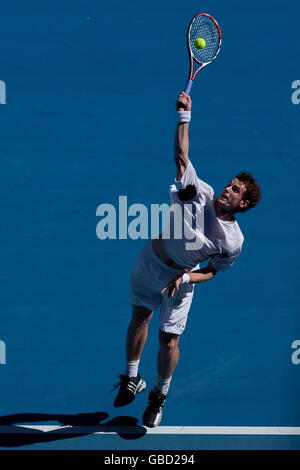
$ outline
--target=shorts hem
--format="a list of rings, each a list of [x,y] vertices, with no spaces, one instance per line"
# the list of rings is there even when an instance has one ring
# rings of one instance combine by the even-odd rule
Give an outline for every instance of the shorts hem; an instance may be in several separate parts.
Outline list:
[[[175,334],[180,336],[185,330],[179,330],[175,328],[167,327],[160,326],[159,330],[162,332],[166,333]],[[174,331],[175,330],[177,331]]]
[[[152,311],[152,312],[156,311],[159,306],[154,307],[149,304],[150,303],[145,302],[137,301],[139,302],[134,302],[132,298],[131,301],[131,305],[134,306],[140,307],[144,307]]]

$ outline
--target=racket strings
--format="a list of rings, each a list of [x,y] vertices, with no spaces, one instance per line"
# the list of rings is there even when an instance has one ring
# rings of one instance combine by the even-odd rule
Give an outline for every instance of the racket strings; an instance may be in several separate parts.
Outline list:
[[[202,63],[206,63],[212,61],[216,55],[218,51],[220,43],[220,37],[218,29],[214,21],[210,18],[206,16],[200,16],[196,17],[191,27],[189,36],[189,40],[192,53],[196,60]],[[194,44],[195,39],[202,38],[206,41],[206,46],[202,49],[197,49]]]

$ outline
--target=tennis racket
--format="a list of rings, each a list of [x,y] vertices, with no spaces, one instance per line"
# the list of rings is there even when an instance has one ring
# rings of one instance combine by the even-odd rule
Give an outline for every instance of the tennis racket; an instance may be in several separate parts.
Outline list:
[[[212,62],[217,56],[220,50],[222,39],[222,35],[220,27],[216,20],[210,15],[206,13],[200,13],[192,19],[189,25],[187,35],[187,42],[190,59],[190,73],[184,92],[189,95],[195,78],[199,71]],[[205,45],[202,49],[198,49],[195,44],[195,40],[200,38],[205,40]],[[194,62],[196,67],[196,65],[201,64],[194,73]]]

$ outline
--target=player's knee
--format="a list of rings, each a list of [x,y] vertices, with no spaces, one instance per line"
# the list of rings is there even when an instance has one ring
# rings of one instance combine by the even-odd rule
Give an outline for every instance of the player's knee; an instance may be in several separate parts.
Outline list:
[[[139,306],[133,306],[132,320],[134,324],[138,325],[138,326],[149,323],[153,315],[152,311],[145,307]]]
[[[180,335],[171,333],[168,333],[160,331],[159,334],[159,340],[161,347],[169,349],[177,348],[179,343]]]

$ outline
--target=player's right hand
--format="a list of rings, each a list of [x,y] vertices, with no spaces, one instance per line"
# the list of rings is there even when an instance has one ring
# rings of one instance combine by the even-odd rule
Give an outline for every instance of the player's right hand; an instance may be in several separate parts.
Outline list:
[[[185,93],[183,92],[181,92],[176,103],[177,112],[178,111],[191,111],[192,103],[191,97]]]

